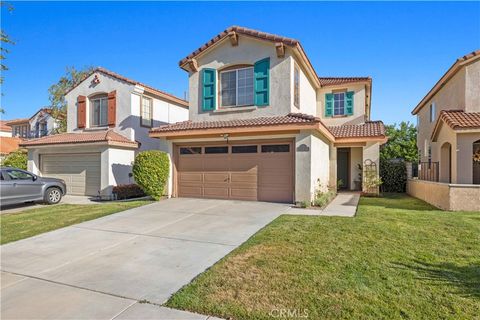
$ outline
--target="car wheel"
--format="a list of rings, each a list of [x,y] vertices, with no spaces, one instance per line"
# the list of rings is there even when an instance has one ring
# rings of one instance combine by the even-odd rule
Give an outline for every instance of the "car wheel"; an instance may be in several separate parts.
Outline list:
[[[45,195],[45,202],[48,204],[55,204],[59,203],[62,197],[62,193],[60,189],[58,188],[48,188]]]

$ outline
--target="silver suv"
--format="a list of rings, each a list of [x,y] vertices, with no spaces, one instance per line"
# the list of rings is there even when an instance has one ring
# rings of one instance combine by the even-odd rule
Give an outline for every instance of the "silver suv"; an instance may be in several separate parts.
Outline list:
[[[10,167],[0,167],[0,196],[1,206],[27,202],[40,201],[50,204],[55,204],[60,202],[62,197],[66,194],[66,182],[60,179],[43,177],[38,176],[30,172],[21,169]]]

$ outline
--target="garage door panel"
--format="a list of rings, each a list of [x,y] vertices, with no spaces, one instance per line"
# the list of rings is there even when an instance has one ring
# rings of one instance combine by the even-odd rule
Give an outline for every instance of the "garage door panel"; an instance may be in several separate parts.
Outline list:
[[[65,180],[67,187],[67,193],[77,195],[97,195],[100,188],[100,153],[88,153],[86,154],[46,154],[40,155],[41,162],[41,166],[40,170],[43,176],[57,178]]]
[[[202,171],[203,169],[203,160],[202,158],[198,156],[189,155],[187,156],[181,156],[180,159],[179,163],[178,170],[184,172],[198,171]]]
[[[205,185],[204,188],[204,197],[217,198],[225,198],[225,199],[229,198],[229,192],[228,188],[222,187],[211,187],[207,185]]]
[[[203,173],[199,172],[183,172],[179,174],[179,180],[181,183],[186,182],[197,182],[201,183],[203,180]]]
[[[179,194],[180,196],[191,197],[201,197],[203,196],[202,189],[203,189],[202,186],[192,186],[184,185],[180,188],[180,192]]]
[[[204,182],[205,184],[212,183],[220,183],[225,184],[227,183],[229,178],[229,174],[225,172],[205,172],[204,175]]]
[[[232,187],[231,190],[231,197],[236,199],[247,200],[257,200],[257,189],[255,188],[238,188]]]

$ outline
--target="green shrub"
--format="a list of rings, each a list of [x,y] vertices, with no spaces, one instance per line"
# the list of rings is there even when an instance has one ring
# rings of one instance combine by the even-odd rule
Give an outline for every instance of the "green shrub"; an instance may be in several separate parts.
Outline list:
[[[139,185],[135,184],[124,184],[122,185],[114,186],[112,191],[115,195],[116,194],[117,199],[127,199],[141,197],[145,196],[145,192],[143,190]]]
[[[380,176],[383,182],[382,187],[382,192],[405,192],[406,190],[407,175],[405,162],[402,160],[380,160]]]
[[[27,170],[27,165],[28,157],[27,152],[26,152],[22,150],[18,150],[12,153],[11,153],[2,161],[2,165],[4,166],[15,167],[20,169]]]
[[[133,167],[133,171],[135,182],[144,190],[146,194],[157,200],[164,194],[165,188],[169,175],[169,159],[167,154],[160,151],[151,150],[141,152],[136,156]]]

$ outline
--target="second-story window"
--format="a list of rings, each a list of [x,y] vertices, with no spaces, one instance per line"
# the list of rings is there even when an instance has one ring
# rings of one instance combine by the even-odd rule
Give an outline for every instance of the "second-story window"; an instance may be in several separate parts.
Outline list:
[[[220,82],[221,107],[232,107],[253,105],[254,101],[254,84],[253,67],[248,67],[246,68],[241,68],[233,70],[224,71],[220,73]]]
[[[108,108],[107,95],[103,94],[101,95],[96,95],[90,98],[90,123],[92,127],[107,126],[108,122]]]
[[[295,64],[294,71],[294,106],[298,108],[300,108],[300,71],[298,66],[296,65]]]
[[[334,93],[334,115],[344,115],[345,113],[345,93],[343,92],[339,92],[341,93]]]
[[[141,99],[141,125],[147,127],[152,127],[153,125],[153,115],[152,117],[153,111],[153,101],[151,98],[143,97]]]
[[[436,111],[436,106],[434,102],[433,101],[430,105],[430,122],[434,122],[435,121]]]

